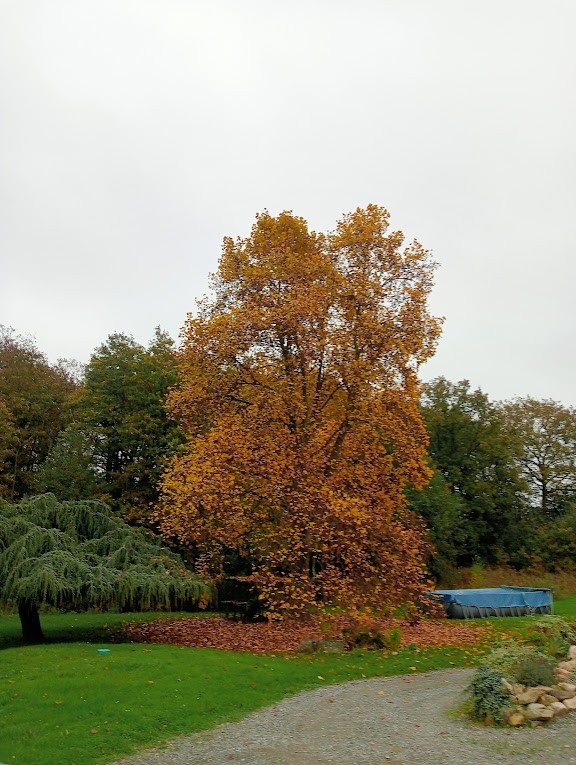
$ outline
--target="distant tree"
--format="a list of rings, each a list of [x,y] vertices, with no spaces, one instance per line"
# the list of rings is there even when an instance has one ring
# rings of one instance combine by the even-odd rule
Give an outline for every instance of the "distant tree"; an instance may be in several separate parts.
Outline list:
[[[35,473],[44,460],[59,434],[65,427],[69,419],[68,403],[77,386],[65,367],[49,364],[45,357],[36,347],[32,340],[18,336],[10,329],[0,326],[0,496],[10,500],[18,499],[33,491]]]
[[[540,509],[542,515],[553,517],[564,510],[576,500],[576,410],[551,400],[539,400],[531,398],[518,399],[502,404],[502,411],[506,434],[513,447],[515,459],[528,486],[528,501]]]
[[[6,402],[0,398],[0,497],[11,492],[11,487],[14,481],[13,475],[14,471],[9,467],[17,439],[17,434],[13,417]]]
[[[47,605],[67,609],[107,608],[116,607],[133,610],[206,604],[212,595],[210,589],[184,568],[182,561],[163,547],[159,539],[141,529],[128,526],[104,504],[96,501],[60,502],[52,495],[44,495],[13,504],[0,501],[0,604],[5,607],[17,607],[21,621],[23,638],[27,642],[41,642],[44,638],[40,622],[40,606]]]
[[[32,488],[38,493],[52,493],[60,499],[68,501],[99,498],[107,499],[107,489],[94,440],[76,425],[71,425],[60,434],[47,456],[36,472]]]
[[[430,483],[419,491],[412,489],[408,490],[407,495],[411,506],[426,522],[433,548],[428,564],[429,571],[436,581],[448,586],[457,574],[458,563],[467,547],[468,532],[467,527],[467,507],[463,497],[451,490],[444,476],[439,470],[435,470]]]
[[[572,506],[562,514],[550,519],[545,523],[538,524],[536,538],[538,561],[546,570],[555,571],[576,572],[576,507]]]
[[[500,411],[480,389],[472,391],[467,380],[454,384],[441,377],[426,385],[422,401],[422,411],[430,438],[429,452],[432,462],[443,476],[451,492],[463,502],[465,523],[458,530],[466,535],[459,541],[458,565],[469,565],[477,559],[492,564],[509,558],[513,563],[517,555],[524,555],[522,549],[528,540],[523,499],[524,484],[517,468],[507,434],[504,429]]]
[[[171,409],[189,438],[183,452],[174,458],[163,480],[164,498],[159,516],[163,530],[191,549],[202,569],[219,576],[231,550],[251,564],[269,613],[291,614],[317,604],[378,605],[414,599],[426,585],[424,558],[426,545],[421,522],[409,511],[404,491],[407,486],[422,487],[430,477],[425,461],[426,435],[418,409],[417,366],[433,353],[440,323],[426,309],[435,264],[418,242],[404,246],[401,232],[388,232],[389,214],[373,204],[343,217],[334,233],[325,236],[310,232],[304,220],[286,212],[276,217],[262,213],[247,239],[225,239],[218,272],[214,280],[215,298],[203,305],[200,314],[186,323],[179,359],[181,382],[171,395]]]
[[[113,508],[119,510],[126,519],[147,522],[151,507],[158,498],[157,483],[166,460],[182,442],[183,436],[178,426],[169,417],[165,408],[166,393],[177,381],[173,342],[167,334],[158,329],[148,348],[139,344],[131,337],[121,334],[113,334],[93,354],[85,370],[84,382],[75,411],[76,424],[94,449],[94,463],[105,484],[107,498]]]

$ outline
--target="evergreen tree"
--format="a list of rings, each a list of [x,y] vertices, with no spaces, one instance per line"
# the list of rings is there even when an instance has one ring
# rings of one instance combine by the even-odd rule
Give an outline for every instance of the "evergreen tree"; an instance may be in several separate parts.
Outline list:
[[[52,495],[43,495],[13,505],[0,500],[0,604],[5,607],[17,607],[21,621],[23,638],[27,642],[41,642],[44,638],[40,622],[40,606],[45,605],[66,609],[108,608],[115,607],[128,610],[206,605],[212,595],[210,589],[186,569],[182,560],[163,547],[159,538],[144,530],[127,525],[103,503],[96,501],[60,502]]]

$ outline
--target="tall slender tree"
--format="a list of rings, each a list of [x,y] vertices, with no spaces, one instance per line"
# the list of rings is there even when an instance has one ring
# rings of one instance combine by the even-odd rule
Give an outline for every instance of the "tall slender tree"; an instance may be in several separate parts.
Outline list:
[[[291,613],[316,603],[382,604],[412,598],[425,585],[424,538],[418,518],[408,511],[404,487],[425,485],[430,474],[424,462],[427,439],[418,408],[417,366],[433,353],[440,325],[426,310],[434,267],[428,252],[417,242],[404,246],[401,232],[388,232],[389,216],[385,209],[372,205],[345,216],[331,235],[311,233],[305,221],[289,213],[259,215],[248,239],[225,239],[218,272],[213,282],[215,297],[202,305],[199,315],[187,321],[179,357],[180,384],[170,396],[170,407],[189,439],[184,453],[175,457],[163,480],[164,498],[158,517],[164,531],[191,548],[200,568],[218,576],[231,549],[251,566],[270,612]]]

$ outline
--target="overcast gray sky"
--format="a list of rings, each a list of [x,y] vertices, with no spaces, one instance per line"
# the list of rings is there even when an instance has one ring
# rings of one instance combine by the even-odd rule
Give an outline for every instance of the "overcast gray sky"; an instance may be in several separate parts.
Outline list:
[[[112,331],[126,332],[146,344],[158,324],[176,337],[196,299],[206,293],[208,273],[215,270],[223,236],[247,235],[258,211],[291,209],[317,230],[331,230],[341,214],[372,202],[388,207],[393,225],[431,249],[440,266],[431,308],[447,318],[437,355],[421,372],[425,380],[442,374],[454,382],[466,378],[494,399],[529,395],[576,404],[575,282],[576,272],[576,0],[317,0],[0,0],[0,323],[32,335],[51,360],[64,356],[84,362]]]

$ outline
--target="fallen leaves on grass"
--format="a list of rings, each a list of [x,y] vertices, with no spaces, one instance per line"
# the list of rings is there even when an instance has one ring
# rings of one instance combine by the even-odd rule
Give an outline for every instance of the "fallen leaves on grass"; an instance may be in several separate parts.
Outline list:
[[[125,637],[134,642],[167,644],[198,647],[203,647],[259,653],[295,652],[304,640],[320,640],[324,637],[319,622],[311,621],[286,620],[282,622],[262,623],[240,623],[216,616],[201,619],[193,617],[161,620],[140,624],[133,623],[125,626]],[[383,628],[399,627],[402,633],[402,645],[414,645],[418,647],[450,645],[472,645],[485,638],[488,628],[465,626],[444,621],[424,620],[415,625],[396,620],[382,621]]]

